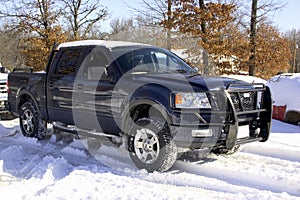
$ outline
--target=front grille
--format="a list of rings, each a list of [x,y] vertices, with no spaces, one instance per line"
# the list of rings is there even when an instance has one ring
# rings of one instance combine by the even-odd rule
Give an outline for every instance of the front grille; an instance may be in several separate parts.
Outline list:
[[[252,91],[248,92],[232,92],[230,93],[230,97],[232,101],[236,111],[238,112],[245,111],[249,111],[256,110],[257,108],[257,91]]]

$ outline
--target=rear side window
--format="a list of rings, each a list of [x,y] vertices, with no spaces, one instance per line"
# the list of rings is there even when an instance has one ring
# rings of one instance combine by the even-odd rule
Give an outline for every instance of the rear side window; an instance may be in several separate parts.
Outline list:
[[[67,49],[61,54],[59,62],[56,69],[56,74],[68,75],[75,74],[77,67],[80,66],[82,53],[81,49]]]

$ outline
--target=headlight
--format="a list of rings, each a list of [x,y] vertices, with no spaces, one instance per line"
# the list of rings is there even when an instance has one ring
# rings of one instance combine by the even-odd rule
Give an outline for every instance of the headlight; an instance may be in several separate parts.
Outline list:
[[[211,108],[211,106],[210,104],[207,96],[206,93],[178,93],[176,94],[175,95],[175,107],[178,108]]]

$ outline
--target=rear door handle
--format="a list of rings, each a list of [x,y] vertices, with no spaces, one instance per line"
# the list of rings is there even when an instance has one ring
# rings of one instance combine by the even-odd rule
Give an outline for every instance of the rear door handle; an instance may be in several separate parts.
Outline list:
[[[50,81],[49,82],[48,86],[49,84],[49,88],[53,89],[54,87],[54,82]]]
[[[83,91],[84,87],[84,85],[82,84],[77,84],[76,89],[76,90]]]

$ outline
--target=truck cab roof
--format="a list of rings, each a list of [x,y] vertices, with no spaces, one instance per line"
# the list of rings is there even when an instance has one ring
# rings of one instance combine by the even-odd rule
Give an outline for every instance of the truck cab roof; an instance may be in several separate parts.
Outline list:
[[[97,40],[82,40],[80,41],[76,41],[63,43],[58,46],[58,49],[65,47],[69,47],[84,46],[102,46],[111,49],[115,47],[126,46],[151,46],[151,45],[139,43],[129,42],[119,41],[115,41]]]

